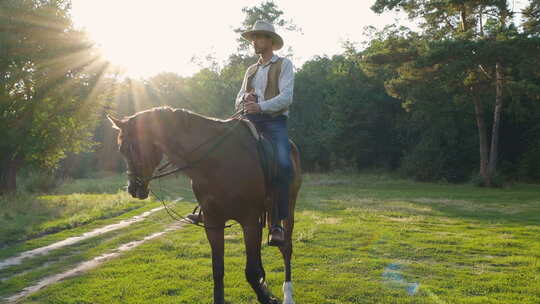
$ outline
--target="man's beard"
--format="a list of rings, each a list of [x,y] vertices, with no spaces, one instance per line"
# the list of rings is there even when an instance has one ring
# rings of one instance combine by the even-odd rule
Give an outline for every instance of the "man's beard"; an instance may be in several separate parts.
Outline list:
[[[255,54],[259,55],[264,53],[267,50],[264,48],[260,48],[254,47]]]

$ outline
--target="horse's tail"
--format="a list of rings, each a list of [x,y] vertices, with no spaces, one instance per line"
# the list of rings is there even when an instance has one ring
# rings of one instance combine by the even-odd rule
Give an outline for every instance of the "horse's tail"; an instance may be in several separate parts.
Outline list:
[[[300,154],[298,149],[295,143],[290,139],[291,149],[291,155],[293,167],[292,179],[291,181],[289,195],[289,218],[285,221],[285,225],[288,226],[289,233],[289,237],[291,237],[293,226],[294,228],[294,214],[298,193],[300,189],[302,182],[302,176],[300,158]]]
[[[302,182],[302,176],[300,158],[300,154],[298,149],[295,143],[290,139],[289,140],[291,147],[291,155],[293,167],[293,171],[291,185],[291,194],[293,191],[296,195],[299,190]]]

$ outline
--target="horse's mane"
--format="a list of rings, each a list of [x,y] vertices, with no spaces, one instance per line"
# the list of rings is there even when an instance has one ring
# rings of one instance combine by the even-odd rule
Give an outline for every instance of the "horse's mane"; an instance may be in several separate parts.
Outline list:
[[[204,115],[200,114],[184,108],[174,108],[170,106],[166,105],[167,106],[162,106],[151,108],[146,110],[140,111],[128,117],[129,119],[138,117],[143,116],[155,114],[158,115],[165,115],[176,114],[180,116],[184,120],[190,121],[194,118],[197,119],[197,118],[210,121],[217,122],[221,123],[230,121],[232,119],[222,119]]]

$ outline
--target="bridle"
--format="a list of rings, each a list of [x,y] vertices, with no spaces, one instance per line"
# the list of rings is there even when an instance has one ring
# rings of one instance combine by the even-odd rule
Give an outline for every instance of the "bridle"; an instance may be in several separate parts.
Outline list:
[[[166,169],[175,165],[169,161],[168,161],[157,169],[157,173],[148,178],[144,178],[139,176],[130,170],[127,171],[128,178],[136,183],[139,187],[143,187],[147,183],[155,179],[157,179],[177,173],[184,170],[196,167],[199,163],[205,159],[223,143],[233,132],[240,123],[242,119],[240,117],[243,112],[243,108],[230,116],[229,119],[235,119],[236,121],[232,127],[230,127],[224,132],[208,139],[187,153],[187,156],[195,152],[208,144],[213,142],[213,145],[202,154],[199,158],[192,162],[188,162],[182,166],[170,169],[167,172]],[[208,229],[214,229],[229,228],[235,224],[226,225],[217,227],[212,227],[193,222],[171,209],[166,205],[164,200],[159,197],[150,187],[149,191],[160,201],[170,217],[175,220],[184,222]],[[194,213],[198,207],[196,207],[193,212]],[[131,144],[129,149],[132,149]]]

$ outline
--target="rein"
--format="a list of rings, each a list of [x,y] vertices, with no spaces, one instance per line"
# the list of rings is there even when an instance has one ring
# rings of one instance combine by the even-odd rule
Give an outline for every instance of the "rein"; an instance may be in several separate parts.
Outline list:
[[[193,168],[199,163],[207,157],[221,145],[237,127],[241,123],[241,119],[237,119],[234,125],[224,132],[203,142],[188,153],[188,155],[194,152],[214,140],[216,141],[203,155],[193,162],[180,167],[178,167],[167,172],[161,173],[163,171],[174,164],[169,161],[156,170],[158,174],[147,179],[148,183],[152,180],[157,179],[182,171],[186,169]],[[212,227],[193,222],[187,218],[179,214],[175,211],[167,206],[164,200],[160,197],[149,187],[149,190],[161,203],[169,216],[174,220],[198,226],[202,228],[211,229],[216,229],[229,228],[234,225],[234,223],[228,225]],[[141,186],[144,185],[143,179],[129,172],[127,176],[132,175],[137,183]],[[230,119],[237,118],[242,114],[243,110],[239,110],[228,118]],[[199,207],[198,206],[193,211],[194,214]]]
[[[169,161],[157,170],[158,174],[151,177],[148,181],[149,181],[163,177],[182,171],[186,169],[192,168],[198,164],[199,162],[203,160],[222,144],[225,140],[240,123],[242,121],[238,118],[234,125],[222,134],[211,138],[206,141],[202,143],[187,154],[191,154],[199,149],[213,140],[217,139],[213,146],[212,146],[198,159],[193,162],[180,167],[174,169],[164,173],[160,173],[173,164]],[[242,111],[238,111],[229,118],[234,118],[238,116]]]
[[[164,200],[159,197],[155,192],[150,189],[148,190],[160,201],[167,213],[173,220],[198,226],[202,228],[209,229],[215,229],[228,228],[232,227],[235,223],[231,224],[222,226],[210,226],[204,225],[190,221],[189,219],[179,214],[175,211],[167,206],[167,205]],[[194,212],[200,207],[196,206],[192,213],[196,213]]]

